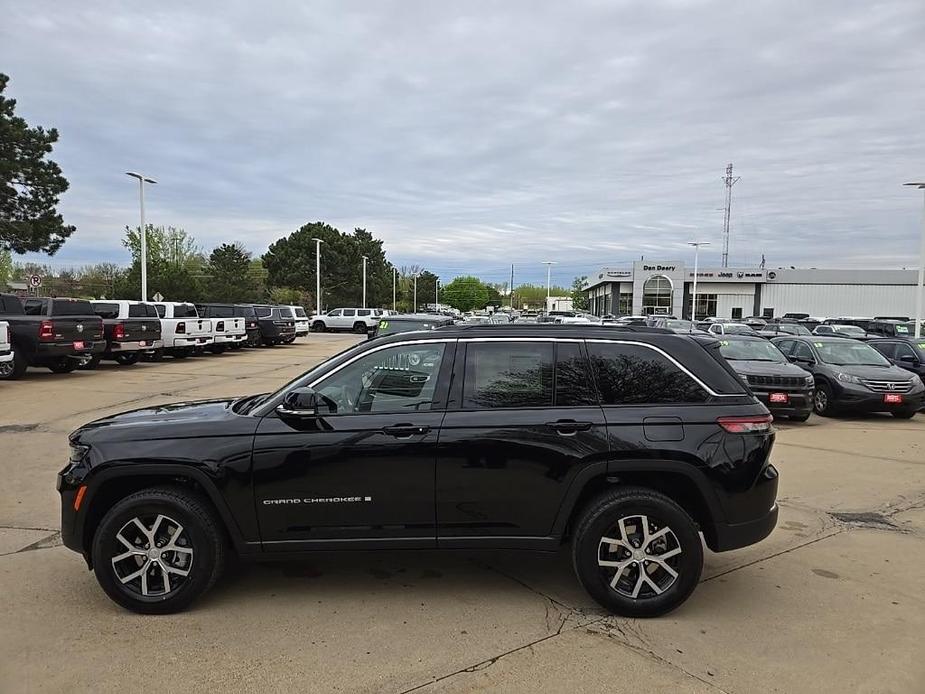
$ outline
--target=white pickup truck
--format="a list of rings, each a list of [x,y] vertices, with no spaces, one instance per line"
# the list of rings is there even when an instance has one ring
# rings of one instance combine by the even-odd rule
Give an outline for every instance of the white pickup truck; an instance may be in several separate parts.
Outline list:
[[[213,322],[209,319],[200,318],[195,307],[192,303],[179,302],[156,302],[154,305],[161,320],[161,331],[165,352],[175,358],[184,358],[213,344],[214,340]]]
[[[311,329],[316,332],[350,331],[362,334],[374,330],[378,325],[381,312],[377,309],[363,308],[338,308],[330,311],[326,314],[313,316],[311,320]]]
[[[0,321],[0,371],[7,369],[12,369],[12,364],[13,356],[11,342],[11,331],[8,323],[4,321]]]
[[[219,354],[229,349],[238,349],[247,343],[247,320],[242,314],[239,308],[232,304],[206,303],[198,303],[196,307],[198,314],[201,318],[210,319],[212,323],[214,338],[214,342],[209,348],[214,354]]]

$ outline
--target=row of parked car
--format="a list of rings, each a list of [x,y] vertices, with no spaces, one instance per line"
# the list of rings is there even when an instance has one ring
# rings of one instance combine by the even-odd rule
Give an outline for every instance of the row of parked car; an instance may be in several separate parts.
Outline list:
[[[56,373],[68,373],[78,368],[93,369],[103,360],[112,360],[121,365],[132,365],[143,359],[157,361],[168,355],[180,359],[206,351],[220,353],[230,349],[288,344],[309,332],[308,318],[301,306],[218,303],[152,302],[39,297],[23,299],[11,294],[0,294],[0,380],[13,380],[22,377],[28,367],[45,367]]]

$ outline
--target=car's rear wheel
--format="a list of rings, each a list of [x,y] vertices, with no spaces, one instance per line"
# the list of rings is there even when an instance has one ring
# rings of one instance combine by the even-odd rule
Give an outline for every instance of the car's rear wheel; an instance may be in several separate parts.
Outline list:
[[[904,419],[910,419],[914,417],[917,411],[915,407],[905,407],[897,409],[891,411],[891,413],[895,418]]]
[[[48,367],[53,373],[60,374],[70,373],[77,369],[80,363],[79,360],[66,357],[63,357],[47,364]]]
[[[18,380],[25,374],[28,364],[25,358],[18,349],[13,348],[13,359],[0,364],[0,380]]]
[[[212,586],[221,574],[225,559],[226,548],[222,530],[210,506],[199,497],[183,489],[168,487],[158,487],[139,491],[118,502],[107,512],[94,535],[91,547],[95,576],[107,595],[118,604],[132,611],[149,614],[164,614],[180,611]]]
[[[813,396],[813,409],[816,414],[820,416],[831,416],[834,410],[833,397],[832,391],[829,385],[825,383],[818,383]]]
[[[617,489],[597,498],[583,511],[576,526],[573,541],[573,563],[580,582],[595,600],[614,614],[630,617],[654,617],[675,609],[689,597],[699,581],[703,564],[702,545],[696,524],[682,508],[667,496],[648,489],[631,487]]]
[[[119,364],[125,366],[136,364],[140,358],[140,352],[134,352],[118,353],[114,355],[115,361]]]

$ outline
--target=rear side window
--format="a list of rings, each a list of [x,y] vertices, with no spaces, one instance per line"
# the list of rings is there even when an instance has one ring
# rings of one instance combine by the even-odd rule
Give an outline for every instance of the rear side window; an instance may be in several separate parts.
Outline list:
[[[174,318],[196,318],[198,315],[194,305],[190,304],[179,304],[174,306]]]
[[[581,344],[577,343],[562,342],[557,344],[555,376],[555,405],[559,407],[597,405],[598,401],[597,394],[592,385],[587,360],[584,355]]]
[[[706,401],[708,394],[702,387],[670,360],[656,350],[640,345],[589,343],[588,350],[593,373],[600,391],[602,404],[607,405],[664,403],[694,403]]]
[[[144,318],[148,317],[152,318],[159,317],[156,309],[153,305],[147,304],[129,304],[128,309],[128,316],[131,318]]]
[[[160,318],[164,318],[166,314],[166,308],[165,306],[160,304],[156,304],[155,306],[157,314]]]
[[[0,296],[0,312],[4,313],[17,314],[21,313],[23,309],[22,303],[20,299],[14,295],[9,295],[5,296]]]
[[[517,408],[551,406],[553,402],[553,343],[520,343],[471,343],[467,345],[463,394],[463,407],[468,409]]]
[[[356,314],[356,310],[354,309],[344,309],[342,315],[345,317],[354,317]]]
[[[119,305],[111,303],[103,303],[95,302],[92,304],[94,313],[104,319],[117,319],[119,315]]]
[[[35,299],[28,299],[23,304],[23,310],[25,315],[42,315],[43,303],[41,300]]]

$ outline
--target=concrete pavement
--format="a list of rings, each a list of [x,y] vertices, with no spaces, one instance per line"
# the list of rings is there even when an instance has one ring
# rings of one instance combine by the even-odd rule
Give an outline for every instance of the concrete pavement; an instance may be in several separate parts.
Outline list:
[[[430,552],[324,553],[298,564],[244,565],[232,571],[186,614],[148,618],[125,612],[107,599],[79,557],[61,546],[57,536],[59,505],[53,482],[67,455],[66,433],[84,422],[127,409],[165,402],[270,391],[330,354],[356,341],[356,336],[312,335],[291,346],[128,367],[104,364],[99,371],[59,375],[32,369],[24,380],[0,386],[0,692],[160,690],[363,692],[602,692],[925,692],[921,639],[925,623],[925,415],[905,422],[878,415],[781,425],[773,459],[781,471],[781,522],[770,538],[755,547],[718,555],[707,552],[703,583],[680,610],[657,620],[624,620],[605,615],[574,580],[567,553]]]

